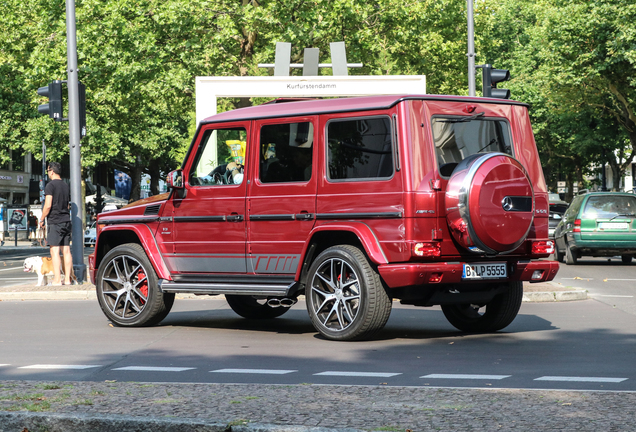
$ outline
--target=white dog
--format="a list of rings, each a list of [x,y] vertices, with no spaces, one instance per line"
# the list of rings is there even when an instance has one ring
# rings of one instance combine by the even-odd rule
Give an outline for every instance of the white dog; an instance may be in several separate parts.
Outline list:
[[[23,264],[24,272],[35,272],[38,276],[38,286],[45,286],[46,284],[45,278],[54,275],[53,269],[52,258],[48,257],[33,256],[25,259]],[[72,283],[78,283],[71,266],[71,276],[70,278]]]

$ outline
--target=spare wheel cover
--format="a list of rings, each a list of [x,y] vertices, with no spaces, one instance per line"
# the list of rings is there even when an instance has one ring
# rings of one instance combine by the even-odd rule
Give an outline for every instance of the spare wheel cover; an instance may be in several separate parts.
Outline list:
[[[534,211],[534,197],[532,185],[525,169],[515,158],[503,153],[489,153],[474,155],[465,159],[457,167],[447,185],[446,198],[447,221],[452,235],[461,246],[476,253],[503,254],[511,252],[518,248],[526,238],[533,223]]]

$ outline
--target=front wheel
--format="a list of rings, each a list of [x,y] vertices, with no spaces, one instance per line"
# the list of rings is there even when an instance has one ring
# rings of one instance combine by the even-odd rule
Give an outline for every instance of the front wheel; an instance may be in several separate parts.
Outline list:
[[[340,245],[325,249],[313,262],[308,273],[308,283],[306,289],[306,304],[313,326],[325,337],[332,340],[359,340],[368,338],[384,327],[389,317],[392,305],[391,300],[381,282],[378,274],[369,262],[366,256],[359,248],[349,245]]]
[[[131,327],[150,326],[157,324],[167,316],[174,302],[174,293],[162,293],[159,289],[157,276],[142,247],[137,244],[131,243],[118,246],[108,252],[100,264],[96,278],[97,297],[101,308],[104,313],[115,325]]]
[[[249,319],[272,319],[280,316],[287,312],[290,309],[286,307],[272,307],[267,304],[267,299],[260,299],[252,296],[238,295],[233,295],[225,294],[226,300],[233,311],[242,317]]]
[[[508,326],[516,318],[522,302],[523,292],[523,286],[522,282],[509,282],[509,289],[505,292],[496,296],[488,303],[484,305],[469,304],[451,305],[442,305],[442,310],[445,316],[452,325],[458,329],[466,332],[481,333],[498,331]]]

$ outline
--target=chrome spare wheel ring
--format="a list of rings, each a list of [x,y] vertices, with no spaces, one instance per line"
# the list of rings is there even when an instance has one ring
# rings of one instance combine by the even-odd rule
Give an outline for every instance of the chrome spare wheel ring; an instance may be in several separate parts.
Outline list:
[[[313,312],[322,326],[332,331],[342,331],[348,328],[353,322],[358,314],[361,302],[360,281],[353,268],[344,259],[332,258],[323,262],[316,271],[313,276],[311,284],[311,291]]]
[[[134,318],[142,313],[148,301],[148,282],[147,273],[139,261],[132,257],[127,255],[120,255],[115,257],[106,265],[101,283],[103,303],[107,306],[113,315],[125,320]]]

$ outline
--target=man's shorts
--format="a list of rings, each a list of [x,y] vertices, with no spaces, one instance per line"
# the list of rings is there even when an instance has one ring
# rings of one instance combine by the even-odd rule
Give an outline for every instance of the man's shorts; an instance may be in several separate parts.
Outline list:
[[[49,246],[68,246],[70,245],[72,229],[71,228],[71,222],[63,222],[65,223],[53,224],[49,224],[48,227],[47,242]]]

